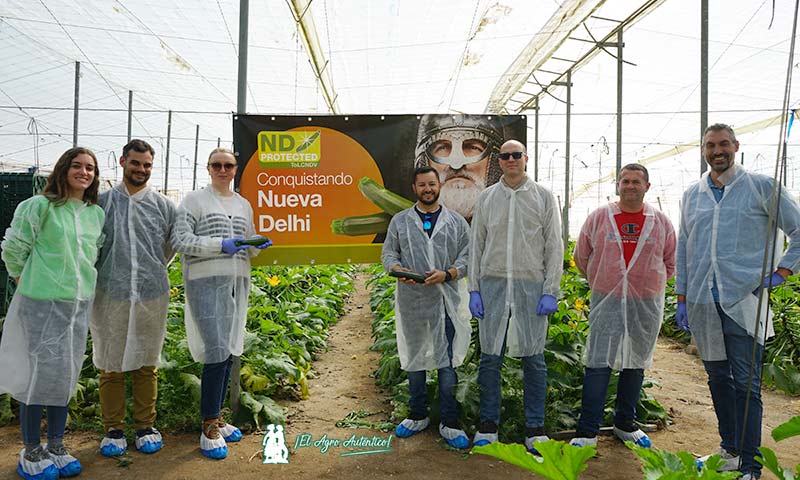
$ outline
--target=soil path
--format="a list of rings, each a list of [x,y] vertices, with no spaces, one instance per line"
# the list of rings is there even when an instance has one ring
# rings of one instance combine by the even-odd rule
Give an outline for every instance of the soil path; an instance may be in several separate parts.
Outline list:
[[[98,451],[100,437],[96,434],[79,432],[68,433],[66,442],[84,465],[84,473],[78,478],[91,479],[141,478],[154,479],[326,479],[425,479],[440,478],[474,479],[500,478],[512,480],[533,478],[530,473],[486,456],[468,456],[447,448],[434,428],[408,439],[391,438],[390,452],[340,456],[355,450],[333,445],[325,454],[315,446],[293,449],[298,436],[309,434],[313,443],[326,435],[329,440],[337,439],[342,442],[354,435],[386,441],[390,434],[368,429],[338,428],[334,425],[351,411],[377,412],[364,420],[385,421],[390,410],[386,394],[378,389],[369,375],[375,368],[379,354],[369,351],[371,336],[369,298],[363,274],[356,279],[356,292],[348,302],[344,316],[331,330],[329,349],[314,362],[315,378],[310,381],[310,399],[299,402],[288,402],[289,415],[286,427],[286,444],[291,453],[289,465],[261,464],[262,435],[246,435],[241,442],[229,445],[229,457],[221,461],[206,460],[199,452],[197,434],[165,435],[165,449],[150,457],[134,451],[126,456],[130,464],[124,467],[118,461],[102,457]],[[655,446],[672,451],[684,450],[700,455],[714,450],[718,444],[715,419],[701,362],[697,357],[686,354],[680,345],[660,340],[650,374],[662,385],[653,394],[675,416],[675,423],[665,430],[651,434]],[[609,480],[642,478],[639,461],[626,447],[609,437],[602,437],[598,446],[599,456],[592,460],[582,479]],[[785,466],[800,464],[800,438],[791,439],[776,445],[768,434],[771,429],[800,412],[800,399],[765,391],[764,444],[774,449]],[[17,425],[0,429],[0,480],[20,478],[14,473],[21,445]],[[354,451],[381,449],[361,447]]]

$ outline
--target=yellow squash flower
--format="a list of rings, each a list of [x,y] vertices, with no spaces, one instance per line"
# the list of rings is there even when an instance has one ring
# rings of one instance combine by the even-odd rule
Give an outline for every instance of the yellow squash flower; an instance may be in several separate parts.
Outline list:
[[[280,278],[276,276],[272,276],[267,278],[267,282],[273,287],[278,286],[276,285],[280,284]]]

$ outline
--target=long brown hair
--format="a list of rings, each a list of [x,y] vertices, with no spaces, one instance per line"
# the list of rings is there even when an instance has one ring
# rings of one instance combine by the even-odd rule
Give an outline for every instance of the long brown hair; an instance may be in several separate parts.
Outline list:
[[[97,203],[99,187],[99,176],[100,176],[98,164],[95,154],[89,149],[82,147],[73,147],[62,154],[55,165],[52,172],[48,178],[42,193],[52,202],[59,206],[65,204],[69,196],[69,188],[67,177],[72,161],[79,155],[84,154],[88,155],[93,159],[95,168],[93,181],[89,187],[84,191],[83,200],[86,203],[92,205]]]

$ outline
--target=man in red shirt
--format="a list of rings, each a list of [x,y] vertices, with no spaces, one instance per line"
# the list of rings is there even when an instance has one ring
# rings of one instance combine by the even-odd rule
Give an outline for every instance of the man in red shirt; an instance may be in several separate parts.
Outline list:
[[[576,435],[570,443],[577,446],[596,445],[604,410],[607,389],[612,370],[620,370],[613,433],[623,441],[631,441],[641,446],[650,447],[650,438],[635,425],[636,409],[645,369],[650,366],[663,315],[665,284],[674,273],[676,241],[674,229],[667,216],[643,201],[650,186],[647,168],[638,164],[627,164],[620,172],[618,184],[619,200],[599,208],[590,214],[582,228],[574,255],[576,265],[589,282],[591,290],[590,330],[585,353],[586,368],[581,412]]]

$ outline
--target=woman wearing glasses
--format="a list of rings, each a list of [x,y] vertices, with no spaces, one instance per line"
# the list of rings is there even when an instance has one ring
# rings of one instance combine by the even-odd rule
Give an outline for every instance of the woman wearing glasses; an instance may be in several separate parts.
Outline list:
[[[202,190],[188,193],[178,208],[172,239],[173,249],[182,255],[183,274],[186,299],[185,322],[189,347],[192,358],[203,364],[200,407],[203,422],[200,444],[202,453],[209,458],[220,459],[227,457],[227,442],[237,442],[243,437],[239,429],[226,423],[220,413],[227,391],[233,356],[242,354],[249,292],[250,258],[272,244],[267,239],[255,248],[240,242],[254,236],[253,213],[250,204],[230,188],[237,169],[236,157],[229,149],[218,148],[211,151],[207,167],[212,183]]]

